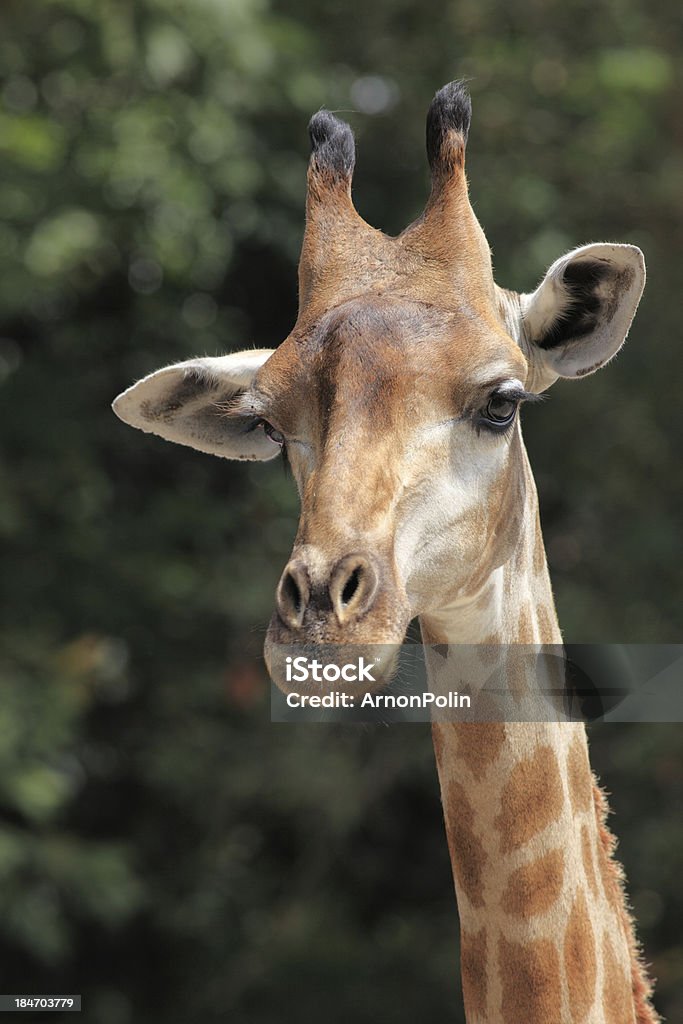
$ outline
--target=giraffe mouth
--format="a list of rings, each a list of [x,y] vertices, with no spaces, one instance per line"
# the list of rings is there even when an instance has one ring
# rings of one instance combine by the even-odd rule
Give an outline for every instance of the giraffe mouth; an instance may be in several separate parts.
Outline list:
[[[279,642],[268,635],[264,647],[264,656],[271,679],[284,694],[297,694],[311,697],[337,693],[357,698],[380,690],[390,683],[397,669],[403,636],[390,642],[368,643],[311,642]]]
[[[412,614],[403,589],[395,584],[381,558],[367,551],[353,552],[336,561],[327,559],[323,571],[316,567],[317,550],[312,547],[297,549],[284,571],[276,592],[276,602],[265,640],[264,657],[273,682],[284,693],[324,694],[334,692],[360,696],[380,689],[390,682],[397,668],[399,654]],[[335,562],[331,570],[326,566],[329,561]]]

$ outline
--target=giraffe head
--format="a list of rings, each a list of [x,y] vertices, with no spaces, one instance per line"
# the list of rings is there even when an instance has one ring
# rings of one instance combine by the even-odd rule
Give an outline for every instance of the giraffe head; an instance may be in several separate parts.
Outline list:
[[[355,147],[350,127],[323,110],[312,118],[305,233],[299,268],[300,304],[296,326],[278,348],[189,360],[157,371],[122,393],[113,407],[127,424],[225,458],[266,461],[285,451],[301,496],[301,515],[293,551],[279,581],[266,648],[281,644],[399,644],[410,619],[475,594],[494,570],[511,556],[522,528],[528,486],[517,408],[561,377],[576,378],[602,367],[622,345],[643,290],[644,266],[641,251],[630,245],[598,244],[576,249],[553,264],[534,293],[521,295],[500,289],[494,282],[489,248],[469,201],[464,166],[471,105],[462,83],[452,83],[437,93],[427,117],[427,148],[433,186],[423,214],[398,237],[389,237],[361,220],[350,199]]]

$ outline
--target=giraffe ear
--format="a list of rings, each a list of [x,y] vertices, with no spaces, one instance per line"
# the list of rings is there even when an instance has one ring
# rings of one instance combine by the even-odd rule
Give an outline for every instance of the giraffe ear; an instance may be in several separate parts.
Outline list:
[[[533,294],[521,295],[522,325],[532,360],[539,364],[534,375],[545,388],[557,377],[576,378],[592,373],[611,359],[622,346],[636,311],[645,283],[645,265],[642,252],[635,246],[623,244],[590,244],[574,250],[556,261]]]
[[[112,407],[117,416],[127,424],[174,442],[229,459],[265,461],[274,458],[281,450],[265,434],[262,429],[254,429],[254,418],[226,416],[225,405],[236,398],[250,385],[259,369],[275,350],[251,350],[223,356],[192,359],[163,368],[140,380],[117,397]]]

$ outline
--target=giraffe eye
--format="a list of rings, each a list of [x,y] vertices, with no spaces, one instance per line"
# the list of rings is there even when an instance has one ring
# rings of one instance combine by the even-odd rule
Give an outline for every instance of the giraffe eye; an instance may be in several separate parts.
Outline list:
[[[486,425],[494,429],[500,430],[504,429],[510,425],[514,419],[517,409],[519,403],[517,399],[502,393],[492,395],[482,413],[482,417]]]
[[[271,441],[281,447],[283,447],[285,443],[284,435],[274,427],[267,421],[261,418],[260,424],[263,428],[265,434]]]

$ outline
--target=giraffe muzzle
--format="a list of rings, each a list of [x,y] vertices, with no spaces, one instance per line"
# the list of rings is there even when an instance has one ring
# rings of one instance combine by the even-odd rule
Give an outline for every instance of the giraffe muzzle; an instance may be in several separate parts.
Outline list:
[[[321,664],[340,667],[336,685],[332,686],[334,669],[317,679],[314,675],[303,683],[303,689],[323,690],[327,688],[368,691],[385,685],[394,672],[396,654],[404,638],[410,616],[406,600],[384,559],[364,551],[347,553],[340,558],[330,559],[316,546],[306,545],[295,549],[291,559],[284,569],[276,591],[276,606],[267,635],[264,654],[273,681],[285,692],[291,691],[293,680],[288,677],[287,668],[299,657],[311,662],[319,657]],[[343,667],[360,660],[375,667],[372,675],[362,674],[353,680]]]
[[[379,573],[371,556],[364,554],[350,554],[337,561],[325,578],[316,582],[312,565],[302,558],[293,558],[285,568],[276,590],[276,603],[277,613],[285,627],[294,632],[302,630],[307,622],[320,623],[330,619],[332,625],[342,628],[355,622],[370,611],[378,594],[380,578]]]

